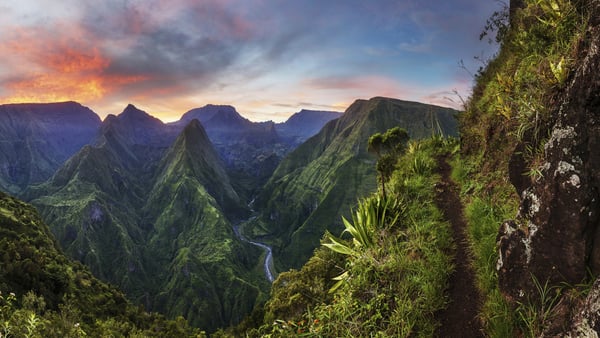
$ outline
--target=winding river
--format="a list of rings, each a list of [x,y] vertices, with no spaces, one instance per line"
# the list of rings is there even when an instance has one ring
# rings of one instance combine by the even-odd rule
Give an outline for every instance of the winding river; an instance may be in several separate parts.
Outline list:
[[[233,227],[234,232],[239,239],[243,241],[261,248],[266,251],[266,254],[264,262],[264,270],[266,278],[268,279],[271,284],[274,280],[273,270],[272,272],[273,261],[272,248],[264,243],[253,241],[243,236],[240,230],[240,225],[253,219],[254,218],[250,218],[250,219],[237,225]]]

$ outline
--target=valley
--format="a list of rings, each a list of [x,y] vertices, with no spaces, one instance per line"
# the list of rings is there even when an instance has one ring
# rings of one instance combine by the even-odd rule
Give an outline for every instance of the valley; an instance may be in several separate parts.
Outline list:
[[[290,124],[256,123],[242,118],[233,107],[211,105],[189,111],[177,122],[166,124],[130,104],[120,115],[110,115],[96,128],[95,137],[65,161],[47,181],[25,186],[18,195],[35,205],[65,252],[73,258],[89,267],[96,276],[119,287],[135,302],[173,318],[183,314],[193,326],[210,331],[239,322],[266,298],[276,273],[304,263],[326,231],[338,231],[340,217],[350,209],[355,200],[374,191],[376,182],[373,157],[365,151],[367,138],[374,132],[383,132],[391,126],[404,125],[413,137],[420,138],[437,133],[456,135],[455,110],[384,98],[358,101],[343,114],[303,110],[289,119]],[[296,194],[305,190],[313,193],[285,196],[281,192]]]
[[[127,4],[127,16],[112,17],[111,4],[73,29],[84,38],[110,36],[91,47],[45,37],[43,47],[18,44],[27,27],[0,22],[7,34],[0,35],[0,49],[7,52],[0,68],[0,94],[4,103],[31,97],[38,103],[61,97],[46,82],[57,77],[73,92],[91,90],[89,102],[119,105],[127,98],[167,110],[174,94],[183,104],[217,96],[216,103],[239,98],[243,115],[231,105],[207,104],[164,122],[159,108],[150,113],[128,103],[119,114],[100,115],[77,102],[0,104],[0,337],[599,337],[600,326],[600,73],[600,0],[510,0],[490,15],[479,37],[499,48],[472,72],[461,62],[469,81],[447,69],[450,52],[467,48],[465,33],[446,36],[449,25],[471,25],[483,2],[462,3],[420,2],[379,2],[348,10],[323,1],[310,12],[294,3],[278,4],[283,23],[260,16],[272,9],[226,2],[195,7],[185,2],[168,9],[152,1],[155,17],[141,6]],[[338,109],[337,95],[396,93],[410,96],[426,86],[430,92],[419,97],[428,102],[448,101],[446,84],[462,85],[474,82],[468,98],[460,98],[462,110],[382,96],[346,101],[344,112],[301,108]],[[283,122],[249,120],[264,112],[291,108],[300,110]],[[50,74],[10,73],[22,63],[35,71],[51,70]],[[40,19],[52,33],[51,14],[25,22],[33,27]],[[452,81],[436,88],[434,78],[450,75]],[[74,6],[79,15],[94,8]],[[409,40],[418,33],[432,40]],[[194,30],[206,21],[212,29]],[[8,5],[7,18],[19,11]],[[334,32],[342,43],[326,38]],[[424,62],[413,68],[409,58]],[[76,46],[90,52],[79,56]],[[41,89],[51,96],[33,95]]]
[[[253,219],[248,220],[243,222],[239,225],[234,226],[234,232],[239,239],[245,242],[249,243],[258,247],[265,250],[264,264],[263,262],[265,276],[268,281],[272,283],[275,279],[275,274],[273,270],[273,253],[271,247],[263,243],[253,241],[242,235],[241,230],[245,222],[252,220]]]

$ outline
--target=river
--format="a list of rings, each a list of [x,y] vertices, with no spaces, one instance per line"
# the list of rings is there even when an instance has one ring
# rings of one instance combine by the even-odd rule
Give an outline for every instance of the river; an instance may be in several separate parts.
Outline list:
[[[266,278],[268,279],[271,284],[274,280],[274,275],[272,270],[273,262],[272,248],[264,243],[253,241],[243,236],[240,230],[240,225],[245,223],[253,219],[254,217],[247,220],[248,221],[241,222],[237,225],[233,227],[234,232],[239,239],[243,241],[251,244],[261,248],[266,251],[266,254],[264,262],[264,270]]]

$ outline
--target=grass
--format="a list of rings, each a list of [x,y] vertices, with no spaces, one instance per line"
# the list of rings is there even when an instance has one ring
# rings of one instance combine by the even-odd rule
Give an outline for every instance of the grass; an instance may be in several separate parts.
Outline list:
[[[428,140],[412,146],[410,151],[398,160],[395,171],[388,183],[388,200],[377,194],[360,201],[352,216],[352,221],[345,221],[346,230],[350,235],[346,240],[328,236],[323,245],[301,270],[283,273],[273,286],[271,298],[267,303],[263,324],[260,328],[246,331],[249,336],[265,336],[278,337],[294,335],[309,336],[367,336],[390,337],[431,336],[435,334],[437,323],[433,314],[446,306],[445,291],[448,277],[453,268],[450,257],[446,254],[451,250],[452,242],[449,227],[434,203],[434,184],[439,181],[439,176],[434,174],[434,159],[443,143]],[[341,273],[342,277],[333,292],[329,292]],[[414,163],[424,163],[415,169]]]
[[[465,112],[461,116],[461,156],[454,159],[453,166],[453,179],[460,183],[472,247],[475,257],[474,263],[480,289],[485,299],[482,315],[487,335],[494,337],[514,336],[520,329],[522,334],[540,333],[539,327],[533,329],[548,310],[548,306],[521,304],[519,311],[514,311],[515,304],[509,305],[500,294],[496,270],[498,255],[496,248],[496,238],[500,224],[505,220],[515,218],[519,199],[508,179],[509,160],[518,144],[523,150],[521,154],[527,165],[526,174],[533,180],[540,177],[539,167],[542,161],[552,111],[557,95],[566,85],[574,65],[576,47],[581,40],[587,27],[586,9],[576,8],[575,2],[564,0],[525,0],[523,8],[516,11],[510,19],[510,26],[499,27],[509,29],[502,31],[500,53],[477,75],[473,95],[467,102]],[[555,286],[539,285],[543,295]]]
[[[547,323],[551,316],[553,308],[554,308],[560,298],[562,291],[558,286],[550,286],[547,280],[543,285],[532,275],[533,281],[538,293],[532,297],[528,297],[527,301],[518,304],[517,313],[520,324],[524,328],[524,332],[527,337],[537,337],[541,335]]]
[[[498,259],[498,253],[496,249],[496,238],[501,222],[516,215],[516,200],[508,197],[512,188],[507,184],[498,187],[498,193],[486,196],[485,190],[481,180],[475,178],[475,169],[471,167],[457,155],[452,162],[452,177],[461,187],[461,196],[465,210],[465,215],[468,225],[468,233],[474,258],[473,264],[477,279],[477,285],[484,299],[481,316],[487,334],[492,337],[506,337],[515,335],[516,321],[514,312],[502,296],[498,287],[498,279],[496,269],[496,263]],[[507,196],[506,199],[501,199],[497,196]]]

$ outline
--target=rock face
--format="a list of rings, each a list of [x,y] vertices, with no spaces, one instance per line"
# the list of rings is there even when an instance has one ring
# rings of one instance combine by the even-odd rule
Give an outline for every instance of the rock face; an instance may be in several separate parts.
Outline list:
[[[600,280],[597,280],[584,302],[579,311],[575,313],[572,323],[570,332],[569,332],[563,336],[574,337],[598,337],[598,332],[600,332]]]
[[[599,191],[600,185],[600,82],[600,76],[597,71],[600,67],[600,1],[590,1],[593,8],[587,36],[579,47],[576,65],[552,112],[552,122],[549,133],[550,137],[545,146],[544,163],[540,169],[542,176],[525,187],[522,181],[513,180],[513,184],[521,194],[520,208],[516,221],[507,221],[502,225],[498,237],[500,256],[498,263],[499,282],[501,289],[509,300],[517,301],[523,299],[526,295],[533,296],[538,293],[533,282],[534,278],[541,284],[557,285],[564,282],[574,285],[586,278],[588,267],[596,276],[600,271]],[[519,165],[517,161],[511,161],[511,165]]]

